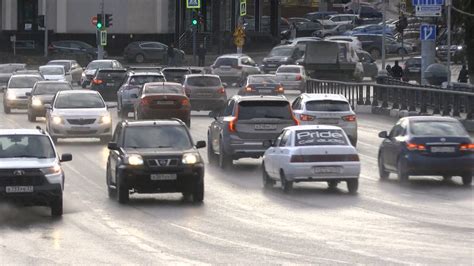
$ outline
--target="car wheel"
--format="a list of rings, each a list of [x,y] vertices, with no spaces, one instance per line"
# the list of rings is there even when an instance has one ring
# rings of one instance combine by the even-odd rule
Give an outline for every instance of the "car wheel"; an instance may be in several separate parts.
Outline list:
[[[333,180],[331,181],[326,182],[328,183],[328,188],[332,190],[336,189],[338,184],[338,181]]]
[[[407,55],[408,54],[406,50],[407,49],[401,48],[400,47],[397,51],[398,55]]]
[[[212,146],[212,140],[211,140],[209,135],[208,134],[208,139],[207,152],[209,164],[213,165],[217,164],[218,160],[218,158],[216,154],[214,152]]]
[[[109,166],[107,167],[106,176],[108,197],[112,199],[116,198],[117,194],[117,190],[116,189],[111,187],[111,181],[110,170]]]
[[[143,54],[137,54],[135,57],[135,62],[138,63],[143,63],[145,60],[145,58]]]
[[[221,138],[219,145],[219,164],[220,168],[225,169],[226,169],[232,166],[232,159],[229,155],[225,154],[224,148],[224,145]]]
[[[119,179],[121,178],[117,178],[117,188],[118,202],[122,204],[126,204],[129,200],[129,191],[128,187],[124,184],[121,183],[123,182]]]
[[[397,172],[399,180],[401,184],[405,184],[408,183],[409,177],[409,176],[407,172],[406,166],[402,158],[398,160],[397,168]]]
[[[462,176],[462,181],[464,186],[470,186],[472,182],[472,172],[468,173],[467,173]]]
[[[203,180],[201,181],[200,181],[196,184],[192,194],[193,196],[193,202],[195,203],[199,203],[203,202],[204,196],[204,180]]]
[[[4,113],[6,114],[10,114],[11,112],[11,107],[10,109],[4,101]]]
[[[262,176],[264,188],[272,188],[275,183],[275,181],[271,179],[267,172],[266,173],[264,162],[262,164]]]
[[[288,193],[292,190],[293,186],[293,182],[287,180],[285,175],[283,171],[280,171],[280,178],[282,190],[286,193]]]
[[[379,59],[381,54],[380,50],[375,48],[373,49],[371,49],[370,52],[371,56],[375,59]]]
[[[36,116],[32,115],[29,111],[28,114],[28,120],[31,122],[36,122]]]
[[[347,188],[350,194],[356,194],[358,190],[358,183],[359,185],[358,179],[351,179],[346,181],[347,185]]]
[[[63,215],[63,202],[62,191],[59,196],[55,196],[55,198],[51,201],[50,205],[51,211],[51,216],[54,217],[59,217]]]
[[[384,166],[384,163],[382,154],[379,154],[378,158],[378,162],[379,176],[380,180],[387,180],[390,174],[388,171],[387,172]]]

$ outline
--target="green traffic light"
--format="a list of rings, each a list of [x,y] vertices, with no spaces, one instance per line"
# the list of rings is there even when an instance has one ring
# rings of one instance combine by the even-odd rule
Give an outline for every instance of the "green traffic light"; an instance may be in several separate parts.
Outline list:
[[[198,23],[196,19],[193,19],[192,22],[193,25],[197,25],[197,23]]]
[[[100,29],[98,30],[102,29],[102,23],[98,22],[97,25],[97,29]]]

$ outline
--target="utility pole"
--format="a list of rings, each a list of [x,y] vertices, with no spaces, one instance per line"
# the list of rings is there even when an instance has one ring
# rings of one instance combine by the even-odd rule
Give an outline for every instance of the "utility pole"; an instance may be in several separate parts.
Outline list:
[[[387,0],[383,0],[383,20],[382,39],[382,49],[381,53],[382,57],[382,71],[385,70],[386,66],[385,67],[386,61],[385,63],[386,58],[385,43],[386,31],[385,33],[386,25],[386,3],[388,2]]]
[[[97,59],[100,60],[104,58],[104,50],[100,40],[101,36],[100,35],[100,31],[98,30],[96,30],[97,41],[97,45],[98,51]],[[101,0],[100,8],[101,10],[101,14],[102,14],[100,23],[102,23],[102,25],[105,25],[105,19],[104,4],[104,0]]]
[[[47,17],[47,0],[43,0],[44,19],[44,57],[48,57],[48,34]]]
[[[447,63],[448,75],[447,79],[448,85],[449,87],[451,83],[451,14],[452,0],[446,0],[447,12],[447,51],[448,49],[447,58]]]

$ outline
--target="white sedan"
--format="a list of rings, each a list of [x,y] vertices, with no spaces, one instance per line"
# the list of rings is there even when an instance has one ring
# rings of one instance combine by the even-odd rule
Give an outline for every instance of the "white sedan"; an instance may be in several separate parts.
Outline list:
[[[346,181],[348,190],[352,194],[357,193],[358,187],[358,182],[361,166],[357,151],[351,144],[346,134],[341,128],[336,126],[316,125],[309,125],[305,126],[294,126],[285,128],[275,141],[267,141],[263,143],[268,148],[264,154],[263,165],[263,182],[265,187],[271,187],[279,180],[282,185],[282,189],[286,192],[291,190],[294,182],[328,182],[328,186],[332,189],[336,188],[339,182]]]

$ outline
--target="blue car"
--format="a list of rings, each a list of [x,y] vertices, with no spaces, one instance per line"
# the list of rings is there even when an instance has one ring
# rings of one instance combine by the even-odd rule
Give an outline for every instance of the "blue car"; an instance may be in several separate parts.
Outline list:
[[[474,166],[474,144],[469,135],[461,123],[457,119],[446,117],[418,116],[402,118],[398,121],[389,133],[383,131],[379,133],[379,137],[384,139],[380,147],[378,157],[379,174],[381,180],[386,180],[390,173],[396,173],[401,183],[407,183],[410,176],[442,176],[445,180],[449,180],[454,176],[461,176],[463,185],[467,186],[471,185]]]
[[[355,28],[350,31],[345,32],[344,35],[349,35],[351,36],[359,34],[383,34],[383,25],[373,24],[369,25],[365,25],[361,26]],[[393,35],[393,31],[390,27],[386,25],[385,28],[385,33],[388,35]]]

